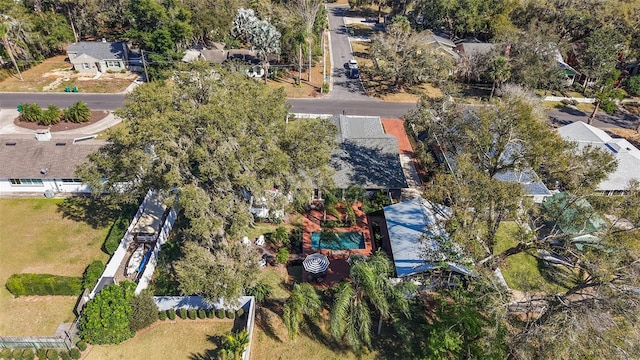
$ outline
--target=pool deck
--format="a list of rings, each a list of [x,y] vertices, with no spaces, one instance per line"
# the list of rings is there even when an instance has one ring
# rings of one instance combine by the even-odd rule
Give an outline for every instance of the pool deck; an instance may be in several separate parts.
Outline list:
[[[321,286],[329,286],[344,279],[348,276],[349,268],[347,261],[350,255],[355,254],[369,256],[374,252],[370,228],[366,215],[361,209],[362,203],[357,203],[352,205],[357,219],[355,224],[347,228],[334,228],[333,231],[338,232],[362,232],[364,239],[365,249],[334,250],[328,249],[313,249],[311,235],[314,232],[319,232],[323,230],[320,223],[324,216],[323,211],[314,209],[309,210],[305,215],[303,221],[303,258],[310,254],[319,252],[327,256],[331,262],[329,268]],[[338,220],[332,216],[327,213],[327,220]],[[307,281],[307,272],[303,271],[303,281]],[[338,210],[342,213],[345,213],[339,205]]]

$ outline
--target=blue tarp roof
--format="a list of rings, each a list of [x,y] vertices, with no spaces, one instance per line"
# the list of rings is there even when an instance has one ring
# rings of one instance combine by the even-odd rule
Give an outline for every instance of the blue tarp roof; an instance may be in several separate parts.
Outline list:
[[[384,207],[384,211],[394,263],[397,276],[401,277],[415,274],[439,267],[445,258],[440,249],[438,238],[445,239],[449,236],[440,224],[445,217],[449,210],[445,206],[433,204],[423,198],[416,198],[411,200]],[[446,262],[452,271],[468,274],[469,270],[458,264]],[[428,254],[433,258],[430,263],[425,260]],[[438,259],[439,255],[443,257]]]

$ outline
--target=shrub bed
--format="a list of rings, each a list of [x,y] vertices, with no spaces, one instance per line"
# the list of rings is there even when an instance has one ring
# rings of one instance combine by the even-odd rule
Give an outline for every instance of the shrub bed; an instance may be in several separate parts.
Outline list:
[[[192,320],[195,320],[196,318],[196,310],[194,309],[190,309],[186,312],[188,313],[188,318]]]
[[[206,317],[206,311],[203,309],[199,309],[197,314],[199,319],[205,319]]]
[[[87,346],[86,342],[82,341],[79,341],[76,345],[79,350],[81,351],[85,351],[87,347]]]
[[[82,291],[82,280],[78,277],[74,277],[60,276],[48,274],[14,274],[7,280],[6,287],[14,296],[45,295],[53,295],[76,296],[80,295]]]
[[[48,360],[58,360],[58,351],[54,349],[50,349],[46,351],[46,356]]]
[[[81,358],[81,353],[79,349],[77,348],[72,348],[69,354],[72,359],[76,360]]]
[[[171,320],[175,320],[176,316],[176,313],[174,309],[169,309],[167,313],[168,318]]]
[[[88,266],[83,274],[83,283],[82,285],[84,289],[93,289],[104,270],[106,266],[99,260],[94,261]]]
[[[23,355],[23,360],[34,360],[35,356],[35,354],[33,350],[31,349],[25,349],[23,352],[22,357]]]
[[[184,308],[180,308],[178,311],[178,316],[182,319],[186,319],[187,317],[187,310]]]
[[[47,353],[45,349],[39,348],[41,349],[37,349],[36,354],[37,358],[40,360],[45,360],[47,357]]]
[[[164,321],[166,320],[167,316],[167,315],[166,311],[159,311],[158,316],[159,320]]]
[[[230,319],[234,319],[235,317],[235,312],[231,310],[232,311],[227,311],[226,314],[227,318]]]
[[[221,309],[216,312],[216,314],[217,318],[222,319],[225,317],[226,313],[224,309]]]
[[[213,309],[208,309],[206,312],[207,318],[212,319],[215,317],[215,310]]]

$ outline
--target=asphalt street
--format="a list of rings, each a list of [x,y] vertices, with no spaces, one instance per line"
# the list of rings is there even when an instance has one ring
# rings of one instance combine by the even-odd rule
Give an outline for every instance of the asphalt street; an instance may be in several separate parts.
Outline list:
[[[317,99],[288,99],[288,103],[292,106],[291,112],[298,113],[327,114],[337,114],[344,113],[352,115],[365,115],[380,116],[384,118],[399,118],[410,109],[415,108],[415,103],[388,103],[380,101],[371,101],[366,98],[358,100],[325,98]],[[0,109],[16,109],[17,105],[23,103],[36,103],[43,107],[54,104],[61,108],[70,106],[79,101],[84,101],[93,110],[114,110],[120,108],[124,100],[124,94],[89,94],[67,93],[0,93]]]

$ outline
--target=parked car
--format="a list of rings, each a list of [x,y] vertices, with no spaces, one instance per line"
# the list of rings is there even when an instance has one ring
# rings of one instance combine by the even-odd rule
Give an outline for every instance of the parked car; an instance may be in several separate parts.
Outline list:
[[[360,76],[359,69],[357,68],[352,68],[348,70],[347,75],[349,78],[354,79],[358,79]]]

